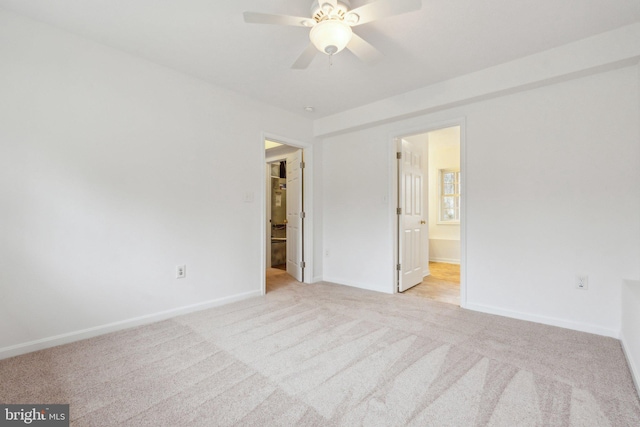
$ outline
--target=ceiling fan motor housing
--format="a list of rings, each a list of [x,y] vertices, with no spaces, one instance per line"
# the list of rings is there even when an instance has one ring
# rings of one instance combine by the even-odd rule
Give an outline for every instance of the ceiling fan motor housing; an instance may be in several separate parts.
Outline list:
[[[324,20],[331,19],[336,19],[343,20],[350,9],[350,4],[348,0],[342,0],[337,2],[337,6],[334,8],[328,3],[323,0],[313,0],[311,7],[311,16],[318,23]]]

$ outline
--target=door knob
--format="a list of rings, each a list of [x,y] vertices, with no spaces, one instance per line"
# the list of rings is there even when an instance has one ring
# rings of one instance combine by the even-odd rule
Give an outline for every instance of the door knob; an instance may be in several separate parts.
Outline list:
[[[426,221],[425,220],[421,220],[420,223],[421,224],[426,224]]]

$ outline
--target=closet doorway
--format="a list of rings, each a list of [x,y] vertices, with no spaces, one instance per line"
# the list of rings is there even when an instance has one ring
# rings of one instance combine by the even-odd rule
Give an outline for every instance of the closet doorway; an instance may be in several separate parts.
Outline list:
[[[271,184],[269,190],[270,203],[268,217],[269,217],[271,233],[270,237],[271,249],[268,253],[270,260],[267,265],[274,268],[286,271],[287,257],[286,258],[287,240],[287,198],[286,175],[286,160],[279,161],[268,163],[268,168],[270,171],[269,179]]]
[[[304,222],[305,216],[303,202],[304,170],[303,149],[267,139],[265,140],[266,180],[267,184],[265,201],[266,219],[266,292],[270,291],[280,282],[293,280],[304,282]]]

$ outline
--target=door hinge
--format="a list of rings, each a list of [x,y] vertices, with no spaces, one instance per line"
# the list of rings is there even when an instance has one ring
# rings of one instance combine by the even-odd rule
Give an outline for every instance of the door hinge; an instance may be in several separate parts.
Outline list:
[[[402,159],[402,152],[397,152],[396,154],[396,158],[399,160]]]
[[[306,262],[302,261],[300,264],[300,268],[302,268],[302,269],[306,268]]]
[[[300,164],[300,168],[303,169],[306,167],[306,164],[303,160]]]
[[[300,217],[301,219],[305,219],[306,217],[306,213],[304,212],[300,212]]]
[[[401,271],[401,264],[397,264],[396,266],[396,270],[399,271]]]
[[[401,208],[397,208],[397,215],[401,215],[402,214],[402,210]]]

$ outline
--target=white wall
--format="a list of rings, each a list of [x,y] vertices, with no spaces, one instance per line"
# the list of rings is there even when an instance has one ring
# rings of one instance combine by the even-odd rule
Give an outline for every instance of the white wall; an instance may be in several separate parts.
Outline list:
[[[640,22],[626,26],[522,58],[401,94],[332,115],[320,118],[314,121],[314,136],[325,137],[431,113],[516,92],[527,89],[532,89],[597,73],[637,65],[640,60]]]
[[[430,261],[440,262],[460,263],[460,223],[439,223],[439,170],[444,169],[460,170],[460,127],[456,126],[434,131],[428,133],[429,165],[429,231]]]
[[[260,293],[262,228],[264,167],[262,131],[311,143],[311,121],[258,103],[162,67],[0,10],[0,307],[0,358],[46,345],[48,339],[62,335],[61,341],[80,337],[72,334],[89,328],[88,335],[124,325],[129,320],[163,315],[181,309]],[[187,279],[175,280],[175,265],[187,264]],[[255,196],[252,202],[244,202],[246,194]]]
[[[460,261],[461,245],[459,239],[451,239],[435,238],[433,239],[429,239],[430,262],[436,262],[454,264],[460,264],[461,260]]]
[[[466,245],[466,307],[608,335],[617,336],[620,326],[620,285],[623,279],[639,279],[640,229],[638,218],[640,210],[640,160],[637,65],[583,77],[413,118],[327,138],[324,142],[324,245],[341,255],[324,259],[325,274],[341,283],[390,292],[392,288],[393,264],[391,210],[378,201],[390,188],[390,141],[393,134],[404,134],[462,117],[466,117]],[[574,289],[575,274],[589,274],[589,291]]]
[[[323,144],[323,241],[324,246],[323,279],[327,281],[355,286],[388,293],[393,276],[391,255],[393,243],[388,225],[389,217],[389,203],[394,203],[389,197],[389,158],[396,150],[390,150],[386,140],[380,143],[380,136],[375,128],[326,140]]]
[[[468,120],[468,198],[469,205],[468,256],[469,300],[481,307],[496,307],[548,318],[577,322],[580,326],[613,335],[619,330],[619,298],[622,279],[639,277],[638,262],[640,232],[637,221],[631,221],[640,209],[639,190],[634,184],[638,180],[640,148],[638,130],[638,83],[632,77],[637,67],[632,67],[568,82],[488,102],[484,111],[475,109]],[[575,274],[589,274],[589,291],[578,291],[573,287]],[[484,263],[476,263],[473,255],[482,251],[492,257],[483,256]],[[483,283],[473,286],[474,281],[493,277],[497,284]],[[475,145],[475,134],[482,143]],[[503,263],[510,267],[497,269]]]

